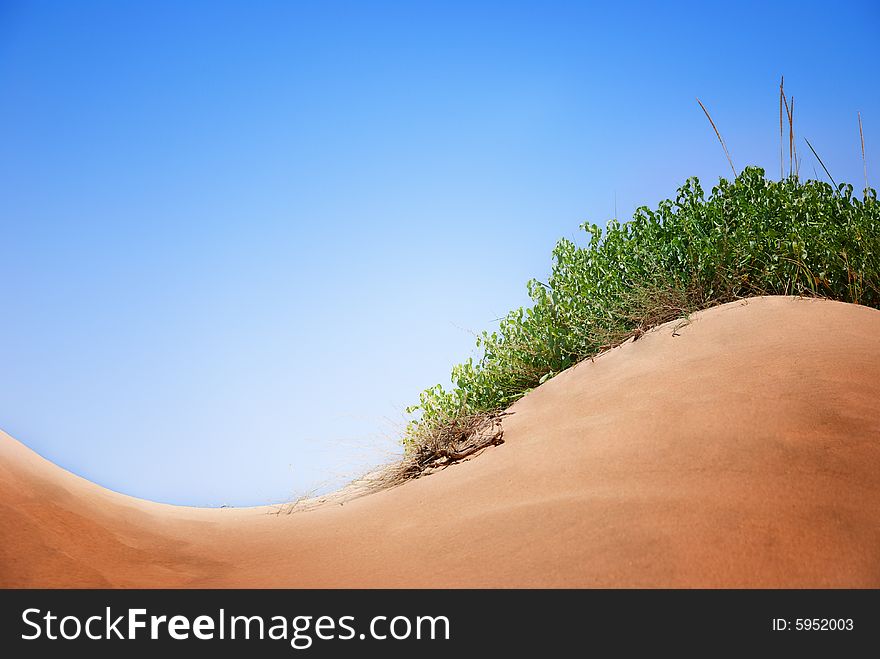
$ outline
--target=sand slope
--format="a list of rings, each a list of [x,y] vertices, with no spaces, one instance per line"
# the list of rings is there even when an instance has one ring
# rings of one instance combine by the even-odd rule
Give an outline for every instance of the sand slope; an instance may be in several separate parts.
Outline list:
[[[730,304],[696,315],[688,325],[670,324],[563,373],[518,402],[505,420],[505,442],[472,460],[403,486],[346,503],[290,515],[273,515],[270,508],[206,510],[153,504],[114,493],[67,473],[0,432],[0,586],[21,586],[536,587],[781,587],[880,587],[880,311],[840,303],[775,297]]]

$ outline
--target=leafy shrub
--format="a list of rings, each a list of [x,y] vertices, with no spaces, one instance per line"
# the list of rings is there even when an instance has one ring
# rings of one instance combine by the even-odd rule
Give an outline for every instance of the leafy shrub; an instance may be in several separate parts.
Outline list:
[[[880,210],[874,189],[865,189],[862,200],[854,196],[851,184],[834,187],[822,182],[789,177],[777,182],[766,179],[763,169],[746,168],[733,182],[722,178],[707,198],[696,177],[687,180],[673,200],[662,201],[655,210],[639,207],[630,223],[609,222],[604,231],[594,224],[581,225],[589,240],[583,247],[563,238],[554,248],[552,273],[547,284],[532,279],[527,286],[533,305],[509,312],[496,331],[483,333],[476,341],[482,355],[453,367],[451,390],[438,385],[421,392],[420,402],[407,411],[420,413],[409,424],[403,441],[410,456],[434,449],[449,437],[460,436],[462,428],[472,427],[475,419],[504,409],[531,389],[565,369],[651,327],[706,307],[753,295],[793,295],[818,296],[880,308]]]

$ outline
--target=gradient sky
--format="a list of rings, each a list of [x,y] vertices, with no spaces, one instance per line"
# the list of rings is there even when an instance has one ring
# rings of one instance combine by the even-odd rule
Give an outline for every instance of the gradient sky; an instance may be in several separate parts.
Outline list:
[[[688,176],[699,175],[708,189],[729,167],[694,97],[707,103],[738,167],[757,163],[778,177],[778,82],[781,73],[796,101],[796,128],[814,144],[836,179],[863,184],[856,112],[862,111],[872,185],[880,178],[880,92],[876,83],[880,13],[877,2],[704,3],[410,2],[2,2],[0,13],[0,427],[58,464],[112,489],[159,501],[194,505],[258,504],[282,500],[336,483],[394,455],[406,407],[427,386],[447,381],[451,365],[473,353],[473,335],[525,300],[525,281],[548,272],[552,247],[560,236],[577,237],[580,222],[630,216],[635,207],[669,197]],[[800,141],[803,174],[813,176],[815,162]]]

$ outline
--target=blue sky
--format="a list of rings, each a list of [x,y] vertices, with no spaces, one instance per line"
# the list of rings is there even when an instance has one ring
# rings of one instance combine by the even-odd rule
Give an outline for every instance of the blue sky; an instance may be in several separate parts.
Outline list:
[[[880,15],[876,2],[809,3],[361,2],[4,2],[0,6],[0,427],[60,465],[115,490],[164,502],[201,505],[268,503],[331,485],[395,454],[405,408],[424,387],[447,381],[451,365],[473,353],[473,335],[525,300],[525,281],[547,274],[552,246],[586,220],[601,222],[672,195],[687,176],[699,175],[709,188],[729,167],[694,97],[708,105],[738,167],[757,163],[778,177],[778,82],[781,73],[796,101],[796,129],[813,143],[835,177],[862,186],[856,111],[862,111],[872,186],[880,175],[880,93],[875,83]],[[812,176],[814,163],[802,141],[802,174]]]

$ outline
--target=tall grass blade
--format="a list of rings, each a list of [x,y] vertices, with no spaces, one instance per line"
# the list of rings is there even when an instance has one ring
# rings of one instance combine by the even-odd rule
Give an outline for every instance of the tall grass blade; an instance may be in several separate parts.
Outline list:
[[[804,138],[810,149],[830,180],[836,191],[837,185],[829,171],[809,140],[806,138]]]
[[[780,141],[780,180],[784,179],[784,148],[783,125],[783,110],[784,88],[784,76],[781,77],[779,90],[780,94],[779,99],[779,119]]]
[[[865,191],[867,191],[869,187],[868,180],[866,161],[865,151],[863,130],[861,116],[859,111],[858,116],[859,129],[861,145],[861,152],[863,163],[864,176],[865,184]]]
[[[737,173],[725,143],[721,135],[704,104],[703,104],[698,97],[696,100],[702,109],[710,123],[723,149],[735,177],[737,176]]]
[[[792,121],[792,117],[787,98],[783,91],[782,98],[785,109],[785,116],[789,123],[789,161],[790,165],[789,170],[789,176],[791,176],[792,172],[793,130]]]

